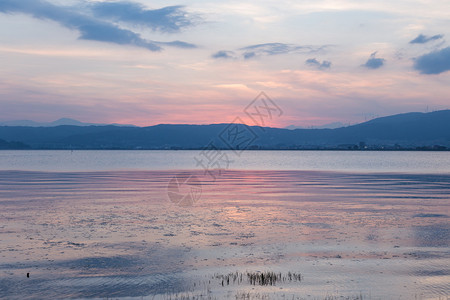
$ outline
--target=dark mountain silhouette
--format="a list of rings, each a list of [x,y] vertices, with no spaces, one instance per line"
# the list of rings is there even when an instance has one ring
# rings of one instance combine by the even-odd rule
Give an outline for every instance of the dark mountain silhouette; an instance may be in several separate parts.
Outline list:
[[[20,142],[16,142],[14,141],[10,142],[0,139],[0,150],[15,150],[30,149],[30,146]]]
[[[347,126],[349,126],[349,124],[345,124],[340,122],[332,122],[334,123],[329,123],[321,125],[302,126],[290,125],[283,128],[288,129],[292,129],[290,130],[299,129],[332,129],[339,128]]]
[[[216,147],[223,149],[372,149],[429,149],[442,150],[450,147],[450,109],[428,113],[408,113],[379,118],[363,123],[351,126],[333,129],[297,129],[293,130],[274,128],[229,124],[193,125],[176,125],[164,124],[147,127],[121,127],[109,125],[105,126],[75,126],[67,125],[52,127],[6,126],[0,126],[0,139],[11,141],[19,141],[30,146],[35,149],[201,149],[211,143]]]
[[[135,125],[125,124],[109,124],[89,123],[85,123],[74,119],[68,118],[61,118],[57,120],[52,122],[39,122],[28,120],[20,120],[6,121],[0,122],[0,126],[19,126],[42,127],[52,127],[64,125],[83,126],[99,126],[112,125],[119,126],[136,127]]]

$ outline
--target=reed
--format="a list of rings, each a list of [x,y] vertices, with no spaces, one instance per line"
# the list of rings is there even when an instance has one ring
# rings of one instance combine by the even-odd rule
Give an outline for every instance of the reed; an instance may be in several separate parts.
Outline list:
[[[244,282],[244,278],[251,285],[269,286],[267,285],[273,286],[277,284],[277,282],[301,282],[303,276],[299,273],[289,272],[285,274],[281,273],[282,272],[277,273],[270,271],[264,272],[248,272],[244,273],[238,272],[231,273],[224,275],[220,274],[216,274],[215,278],[220,280],[220,284],[223,286],[227,286],[231,284],[241,284]]]

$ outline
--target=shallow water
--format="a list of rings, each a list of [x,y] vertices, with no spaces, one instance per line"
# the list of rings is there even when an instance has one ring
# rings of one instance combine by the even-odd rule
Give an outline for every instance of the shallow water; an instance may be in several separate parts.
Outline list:
[[[283,298],[322,299],[326,296],[363,296],[367,299],[444,299],[450,296],[450,218],[450,174],[359,173],[320,171],[286,171],[258,170],[225,171],[214,180],[200,171],[163,171],[32,172],[16,171],[0,171],[0,298],[15,299],[133,297],[158,295],[166,299],[172,295],[209,295],[213,298],[230,298],[250,294],[254,298]],[[302,282],[281,282],[275,286],[253,286],[247,283],[223,285],[216,276],[236,272],[255,271],[294,272],[303,274]],[[168,184],[175,177],[181,182],[193,175],[199,180],[192,185],[180,185],[178,191]],[[185,195],[193,192],[193,205],[170,198],[168,192]]]

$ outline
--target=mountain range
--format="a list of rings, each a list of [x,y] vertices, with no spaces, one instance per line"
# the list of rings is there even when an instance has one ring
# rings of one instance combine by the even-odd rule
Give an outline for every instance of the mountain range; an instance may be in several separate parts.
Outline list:
[[[290,125],[283,128],[292,130],[295,129],[333,129],[348,126],[351,124],[345,124],[341,122],[331,122],[333,123],[329,123],[321,125],[303,126]]]
[[[360,124],[332,129],[292,129],[249,126],[242,124],[180,125],[164,124],[146,127],[139,127],[108,125],[63,125],[48,127],[16,126],[0,126],[0,148],[7,149],[168,149],[202,149],[206,147],[239,151],[250,149],[370,149],[378,150],[387,149],[417,149],[446,150],[450,149],[450,110],[444,110],[427,113],[407,113],[378,118]]]
[[[74,119],[68,118],[61,118],[52,122],[38,122],[30,120],[20,120],[6,121],[0,122],[0,126],[17,126],[40,127],[52,127],[64,125],[81,126],[102,126],[109,125],[129,127],[136,127],[135,125],[127,124],[119,124],[115,123],[111,124],[93,123],[87,123],[79,121]]]
[[[97,123],[88,123],[69,118],[61,118],[57,120],[52,122],[38,122],[30,120],[20,120],[4,121],[0,121],[0,126],[17,126],[40,127],[52,127],[64,125],[83,126],[101,126],[110,125],[128,127],[137,127],[136,125],[112,123],[113,124]],[[335,122],[316,126],[302,126],[290,125],[283,128],[290,129],[333,129],[341,127],[348,126],[346,124],[339,122]]]

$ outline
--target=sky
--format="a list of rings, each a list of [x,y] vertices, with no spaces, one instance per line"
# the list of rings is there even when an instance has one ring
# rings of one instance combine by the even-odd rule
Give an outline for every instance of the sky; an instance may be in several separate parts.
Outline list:
[[[164,123],[193,124],[228,123],[238,117],[242,122],[251,124],[245,113],[246,107],[263,91],[282,111],[265,124],[274,127],[319,125],[334,122],[353,124],[375,117],[415,111],[423,112],[450,108],[450,0],[386,1],[343,0],[291,1],[260,0],[256,1],[197,1],[154,1],[144,0],[122,1],[60,0],[0,0],[0,121],[17,120],[51,121],[64,117],[95,123],[120,123],[147,126]]]

